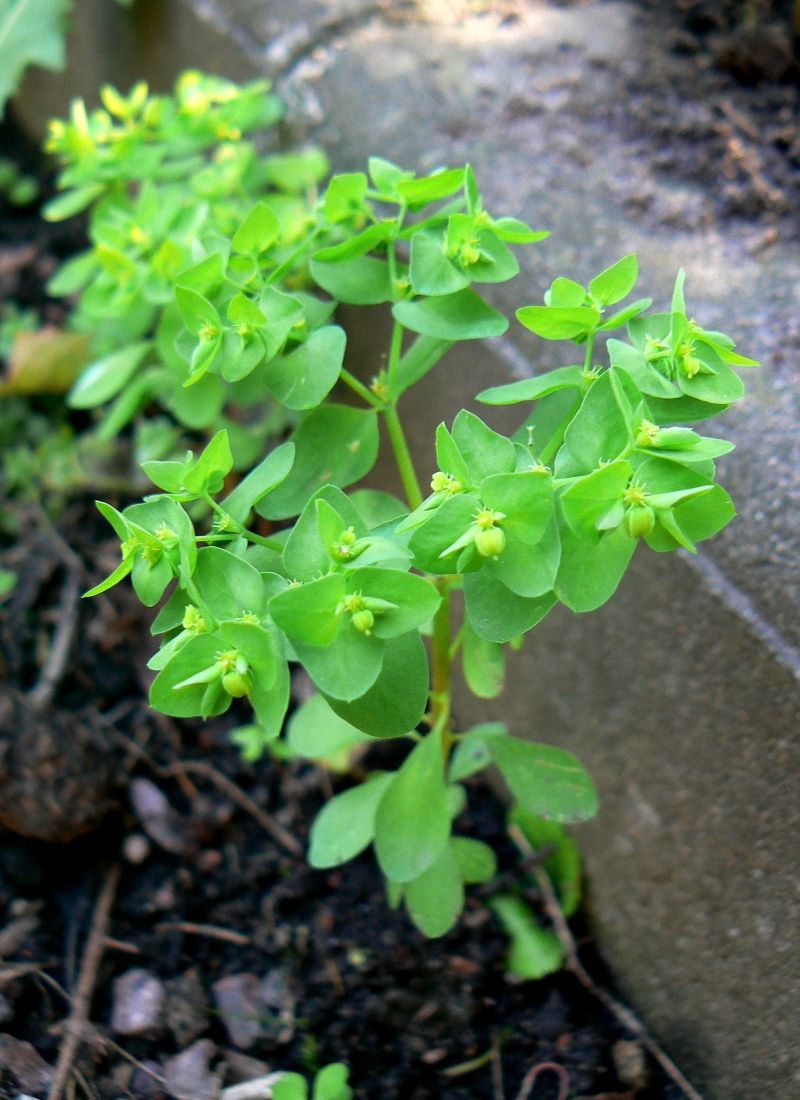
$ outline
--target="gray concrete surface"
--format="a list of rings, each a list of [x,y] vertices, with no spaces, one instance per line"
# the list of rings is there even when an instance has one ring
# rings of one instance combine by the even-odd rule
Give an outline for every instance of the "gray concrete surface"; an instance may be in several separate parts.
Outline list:
[[[643,291],[665,304],[678,265],[688,271],[687,296],[699,322],[734,334],[743,352],[763,358],[763,371],[747,374],[749,398],[715,429],[739,446],[720,466],[739,508],[740,518],[696,558],[640,553],[616,600],[590,617],[555,611],[511,662],[514,682],[504,702],[513,729],[574,747],[597,777],[603,803],[599,818],[579,832],[587,857],[591,911],[601,942],[625,994],[710,1100],[794,1100],[800,1093],[800,956],[791,950],[800,915],[798,714],[800,710],[798,379],[800,260],[796,247],[761,227],[721,223],[709,189],[655,172],[647,145],[634,136],[626,113],[644,53],[653,46],[632,5],[613,1],[563,8],[536,2],[518,5],[519,19],[502,20],[491,3],[427,0],[412,4],[311,0],[282,4],[256,0],[174,0],[113,18],[136,21],[124,70],[164,85],[187,61],[238,76],[271,72],[290,105],[293,134],[323,142],[338,170],[357,168],[374,152],[419,169],[471,160],[494,212],[515,214],[553,231],[552,239],[523,253],[523,277],[492,295],[504,310],[536,300],[556,273],[585,278],[628,251],[640,253]],[[466,345],[422,385],[408,409],[414,446],[423,469],[432,464],[432,429],[486,385],[560,363],[561,352],[513,325],[509,335],[489,348]],[[350,354],[366,375],[379,366],[378,315],[352,334]],[[99,0],[78,0],[78,57],[85,57]],[[75,87],[70,77],[47,79],[48,87]],[[697,102],[691,112],[714,111],[714,103]],[[463,698],[459,709],[467,722],[475,715]],[[495,704],[478,708],[479,718],[498,713]],[[160,6],[160,23],[140,19]],[[32,126],[41,104],[28,107]]]

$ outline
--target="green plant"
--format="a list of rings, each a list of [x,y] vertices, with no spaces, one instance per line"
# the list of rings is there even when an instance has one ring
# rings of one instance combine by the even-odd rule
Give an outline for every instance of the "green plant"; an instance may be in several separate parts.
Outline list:
[[[292,715],[286,736],[290,751],[320,760],[380,739],[399,738],[410,750],[396,771],[373,771],[325,805],[311,829],[310,862],[320,869],[343,864],[373,845],[392,907],[405,904],[414,923],[428,936],[443,935],[463,908],[465,886],[493,878],[496,856],[482,841],[452,833],[467,798],[465,779],[496,764],[526,824],[582,822],[594,815],[598,801],[592,780],[570,752],[514,736],[499,721],[459,731],[451,716],[452,672],[458,660],[475,695],[494,698],[503,686],[505,645],[515,645],[560,602],[577,613],[593,610],[611,598],[641,541],[657,552],[694,547],[733,519],[734,505],[715,477],[715,460],[732,446],[683,426],[718,414],[744,393],[734,366],[751,366],[725,335],[705,330],[687,316],[680,273],[668,311],[648,314],[649,298],[621,307],[638,280],[637,258],[628,255],[583,286],[568,278],[555,279],[541,304],[518,310],[519,322],[542,338],[576,345],[581,362],[479,394],[487,405],[522,405],[519,430],[506,437],[466,410],[436,430],[436,468],[424,496],[397,408],[405,393],[439,363],[454,342],[500,335],[508,323],[472,286],[514,279],[519,266],[510,246],[534,243],[546,235],[513,218],[489,215],[470,167],[438,171],[422,178],[375,157],[367,172],[335,176],[313,207],[304,245],[336,231],[339,240],[309,253],[308,273],[333,301],[304,300],[304,309],[326,319],[293,352],[265,360],[269,325],[295,323],[279,288],[290,269],[269,259],[281,217],[260,200],[231,233],[231,249],[212,252],[213,281],[178,274],[170,283],[183,327],[176,336],[189,389],[211,376],[240,373],[301,416],[289,439],[270,451],[241,480],[231,479],[234,460],[227,431],[219,430],[201,452],[143,465],[157,492],[122,511],[98,504],[122,542],[122,562],[91,594],[99,594],[128,575],[147,607],[164,602],[151,628],[163,643],[153,658],[152,706],[175,717],[218,715],[247,698],[256,717],[238,736],[251,758],[281,733],[290,698],[289,662],[303,665],[318,691]],[[394,323],[385,366],[368,386],[345,370],[329,345],[345,335],[326,322],[336,302],[390,305]],[[373,468],[383,420],[407,499],[365,489],[344,492]],[[360,407],[329,399],[337,380],[351,388]],[[501,919],[520,937],[520,913],[500,901]],[[600,340],[627,327],[628,340],[607,339],[608,367],[600,366]],[[551,833],[564,868],[570,866],[569,850]]]
[[[310,1096],[312,1100],[351,1100],[353,1093],[347,1082],[349,1074],[348,1068],[342,1063],[332,1063],[320,1070],[314,1080]],[[300,1074],[286,1072],[272,1088],[273,1100],[309,1100],[308,1084]]]
[[[109,86],[101,89],[102,107],[89,112],[81,100],[73,103],[69,119],[52,121],[46,148],[61,161],[60,194],[47,205],[44,216],[56,221],[89,208],[90,249],[61,267],[47,288],[52,295],[78,295],[71,327],[91,336],[91,360],[70,391],[67,402],[73,408],[103,410],[97,429],[101,440],[112,440],[146,408],[156,406],[189,433],[227,427],[238,467],[251,463],[268,437],[285,429],[306,398],[297,394],[279,408],[268,386],[249,377],[256,368],[273,362],[274,387],[281,391],[281,364],[291,353],[329,355],[334,376],[345,344],[340,331],[327,324],[330,308],[303,292],[303,260],[323,232],[310,215],[318,183],[328,170],[325,156],[316,149],[261,155],[252,138],[274,126],[282,114],[282,105],[263,80],[240,86],[217,77],[187,71],[178,79],[173,95],[154,96],[139,82],[126,97]],[[175,433],[166,430],[161,453],[174,453]],[[197,314],[199,297],[208,304]]]

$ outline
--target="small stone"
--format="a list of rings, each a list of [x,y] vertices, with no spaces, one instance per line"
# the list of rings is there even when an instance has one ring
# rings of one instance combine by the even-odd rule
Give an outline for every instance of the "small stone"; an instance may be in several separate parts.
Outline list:
[[[191,969],[167,984],[167,992],[165,1016],[167,1026],[174,1036],[178,1046],[183,1047],[199,1037],[207,1029],[209,1018],[209,1007],[204,989],[197,970]]]
[[[225,1049],[224,1054],[225,1062],[227,1067],[226,1080],[233,1084],[247,1082],[267,1075],[270,1071],[269,1065],[258,1059],[233,1049]]]
[[[168,1060],[165,1066],[164,1073],[168,1094],[176,1100],[218,1100],[220,1092],[220,1077],[210,1072],[209,1065],[216,1052],[216,1046],[208,1039],[197,1041],[179,1054]]]
[[[188,854],[192,847],[190,842],[188,825],[177,811],[172,807],[164,793],[152,781],[142,778],[136,778],[131,781],[129,789],[132,806],[138,820],[148,837],[165,850],[173,854],[182,855]]]
[[[149,971],[139,968],[133,968],[114,981],[112,998],[111,1029],[117,1034],[129,1036],[142,1035],[159,1029],[163,1020],[163,1014],[166,998],[165,986]]]
[[[150,844],[146,836],[140,833],[134,833],[127,836],[123,843],[123,854],[125,859],[130,863],[134,865],[139,865],[145,862],[150,853]]]
[[[0,1023],[4,1023],[10,1020],[14,1017],[15,1013],[13,1006],[6,996],[0,992]]]
[[[228,976],[215,982],[212,988],[216,1005],[231,1042],[236,1046],[245,1050],[250,1048],[263,1034],[264,1014],[264,1005],[261,980],[253,973],[243,973]]]
[[[647,1062],[645,1052],[641,1044],[635,1040],[619,1040],[613,1045],[612,1054],[615,1070],[622,1083],[638,1091],[646,1086],[648,1079]]]
[[[135,1068],[130,1080],[129,1092],[143,1100],[155,1100],[166,1095],[164,1091],[166,1086],[160,1083],[157,1077],[164,1078],[164,1073],[161,1066],[156,1061],[148,1060]]]
[[[21,1089],[35,1093],[46,1092],[53,1078],[53,1069],[38,1053],[30,1043],[19,1040],[9,1034],[1,1034],[0,1039],[0,1069],[5,1069],[13,1076]]]

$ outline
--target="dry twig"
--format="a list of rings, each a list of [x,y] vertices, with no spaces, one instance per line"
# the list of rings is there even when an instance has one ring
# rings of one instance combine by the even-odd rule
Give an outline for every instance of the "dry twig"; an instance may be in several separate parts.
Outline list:
[[[71,1009],[64,1026],[64,1034],[47,1100],[61,1100],[87,1025],[99,967],[103,955],[111,912],[120,876],[120,865],[115,863],[109,871],[96,903],[79,973],[78,982]]]
[[[159,769],[162,775],[171,776],[181,773],[203,777],[209,781],[253,818],[280,844],[295,857],[302,857],[304,853],[301,843],[277,822],[232,781],[206,761],[179,761],[174,764]]]
[[[528,1100],[534,1085],[540,1074],[546,1072],[555,1073],[559,1079],[559,1091],[557,1100],[568,1100],[569,1090],[569,1076],[565,1068],[556,1062],[542,1062],[531,1068],[524,1078],[516,1100]]]
[[[532,870],[542,894],[544,906],[565,954],[565,968],[572,972],[586,989],[607,1008],[623,1027],[634,1035],[658,1063],[671,1080],[682,1089],[687,1100],[702,1100],[699,1094],[668,1055],[652,1038],[632,1011],[601,987],[597,985],[580,962],[577,945],[558,901],[549,876],[542,866],[534,864]],[[512,824],[507,831],[522,854],[527,858],[535,855],[535,851],[519,827]]]
[[[70,651],[76,634],[78,619],[78,607],[83,569],[81,561],[48,520],[49,535],[66,572],[66,576],[59,601],[57,624],[48,656],[37,682],[28,695],[29,704],[34,711],[40,712],[47,709],[65,673]]]
[[[240,933],[227,929],[211,925],[192,922],[167,922],[156,925],[156,932],[179,932],[185,934],[195,935],[218,939],[239,946],[248,946],[251,942],[250,938]]]

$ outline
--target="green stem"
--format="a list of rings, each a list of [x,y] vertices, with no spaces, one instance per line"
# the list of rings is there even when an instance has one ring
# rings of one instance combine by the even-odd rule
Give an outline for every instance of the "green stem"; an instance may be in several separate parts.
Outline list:
[[[316,227],[310,235],[302,241],[298,248],[293,251],[288,258],[267,277],[266,281],[266,285],[271,285],[277,282],[294,267],[297,262],[323,231],[323,227]]]
[[[395,392],[394,385],[399,369],[401,357],[404,328],[399,322],[395,321],[393,325],[387,369],[387,380],[390,395]]]
[[[446,765],[454,739],[450,727],[452,654],[451,653],[451,613],[449,583],[447,577],[439,577],[435,583],[443,599],[433,619],[432,658],[431,719],[433,728],[441,731],[444,759]]]
[[[593,333],[588,336],[584,367],[585,370],[591,370],[593,365],[593,357],[595,338],[595,334]]]
[[[387,428],[406,496],[412,510],[420,506],[423,501],[423,496],[419,482],[402,425],[395,405],[390,405],[383,410]]]
[[[363,400],[372,407],[379,409],[384,409],[383,402],[358,379],[352,373],[343,368],[340,374],[341,380]]]
[[[277,541],[250,531],[231,517],[207,492],[202,499],[209,505],[213,512],[223,520],[227,530],[235,535],[240,536],[253,543],[282,552],[283,544]],[[226,533],[223,529],[222,534]]]

